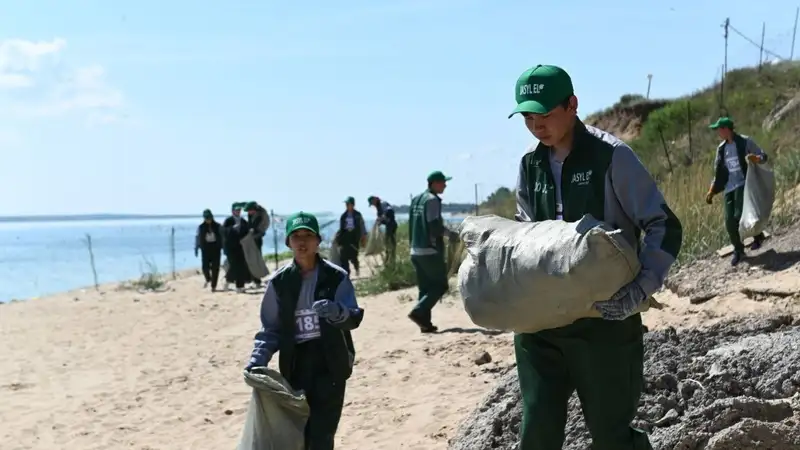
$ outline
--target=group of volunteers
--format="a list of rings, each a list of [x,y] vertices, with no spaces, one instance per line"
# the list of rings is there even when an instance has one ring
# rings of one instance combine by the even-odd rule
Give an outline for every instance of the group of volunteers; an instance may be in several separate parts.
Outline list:
[[[234,284],[237,292],[244,292],[245,285],[251,282],[256,286],[261,286],[262,280],[252,274],[248,266],[245,255],[245,249],[241,244],[241,240],[248,235],[252,236],[259,253],[262,251],[264,236],[270,224],[270,217],[265,208],[254,201],[234,202],[231,207],[231,215],[221,224],[216,221],[210,209],[203,210],[203,222],[198,226],[195,239],[195,256],[201,255],[202,269],[205,280],[205,287],[210,286],[213,293],[217,288],[222,253],[227,257],[228,267],[225,276],[225,283],[224,290],[228,290],[230,284]],[[247,211],[247,217],[242,217],[242,210]]]
[[[635,311],[662,285],[681,248],[683,235],[681,222],[671,210],[652,176],[627,144],[611,134],[583,123],[577,115],[579,105],[570,76],[561,67],[539,64],[525,71],[516,81],[516,106],[509,118],[518,114],[539,145],[522,156],[516,182],[517,221],[578,220],[587,213],[621,231],[626,241],[638,250],[641,268],[637,276],[609,299],[593,304],[600,317],[580,319],[567,326],[530,333],[515,333],[514,343],[522,400],[519,450],[559,450],[564,445],[568,400],[576,390],[596,450],[653,449],[645,432],[632,427],[643,387],[644,333],[641,314]],[[337,240],[347,246],[342,267],[318,256],[321,239],[318,220],[311,214],[301,211],[286,219],[286,244],[292,251],[295,259],[270,277],[260,309],[261,323],[246,370],[252,373],[262,372],[277,352],[279,371],[295,390],[304,390],[311,412],[305,429],[305,449],[331,450],[344,403],[346,382],[352,374],[356,355],[351,333],[365,318],[349,276],[350,263],[358,270],[357,251],[366,231],[353,199],[348,197]],[[424,332],[435,332],[430,310],[448,289],[443,249],[449,231],[442,218],[440,197],[450,179],[437,170],[427,177],[427,190],[412,199],[409,218],[411,257],[419,285],[419,298],[409,317]],[[719,146],[715,178],[707,198],[724,191],[728,230],[736,249],[734,263],[742,257],[743,249],[734,224],[741,212],[741,191],[747,164],[767,161],[762,151],[749,139],[734,132],[733,121],[724,117],[712,126],[725,141]],[[387,221],[391,207],[374,195],[368,200]]]

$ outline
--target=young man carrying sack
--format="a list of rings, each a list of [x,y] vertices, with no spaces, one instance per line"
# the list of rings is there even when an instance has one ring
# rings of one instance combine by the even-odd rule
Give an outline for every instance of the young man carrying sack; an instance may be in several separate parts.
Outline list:
[[[643,387],[643,331],[641,315],[632,313],[661,286],[680,249],[682,238],[681,224],[666,203],[654,180],[628,145],[610,134],[583,124],[577,117],[578,101],[569,75],[558,66],[538,65],[524,72],[516,83],[516,108],[510,115],[521,114],[528,129],[539,141],[538,147],[522,156],[517,187],[517,221],[565,220],[573,222],[588,214],[621,230],[626,240],[638,249],[642,268],[634,281],[620,289],[611,299],[593,304],[603,317],[580,319],[567,326],[530,333],[516,334],[514,340],[523,409],[519,450],[560,450],[564,443],[568,401],[573,392],[577,391],[595,450],[643,450],[652,448],[645,433],[631,427]]]
[[[739,225],[742,215],[744,199],[745,184],[749,162],[755,164],[762,164],[767,162],[767,156],[759,146],[749,137],[735,132],[733,120],[728,117],[722,117],[708,127],[716,130],[723,141],[717,148],[714,165],[715,174],[706,197],[706,202],[711,205],[713,196],[724,191],[724,201],[725,227],[734,251],[731,261],[731,266],[736,266],[745,256],[745,248],[739,232]],[[751,250],[759,249],[764,240],[764,234],[760,233],[753,238]]]

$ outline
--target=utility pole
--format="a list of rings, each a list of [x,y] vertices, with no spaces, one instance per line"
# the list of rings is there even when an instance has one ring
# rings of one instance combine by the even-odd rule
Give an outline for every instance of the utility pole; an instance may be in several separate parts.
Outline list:
[[[646,99],[649,99],[651,87],[651,83],[653,75],[652,74],[648,74],[647,76],[648,80],[648,83],[646,95]]]
[[[478,185],[476,182],[474,185],[475,209],[475,214],[476,216],[479,215],[479,211],[478,194]]]
[[[798,7],[796,11],[796,14],[794,26],[793,37],[791,49],[790,56],[789,60],[793,60],[793,56],[795,45],[795,41],[797,32],[798,24],[798,17],[800,17],[800,7]]]
[[[725,43],[723,71],[721,79],[720,102],[720,106],[724,105],[724,91],[725,81],[727,73],[728,47],[729,27],[730,23],[730,19],[727,17],[723,25],[724,31],[724,37]]]
[[[762,33],[759,58],[758,70],[760,71],[762,67],[763,59],[764,47],[765,31],[765,27],[766,25],[764,21],[762,24]]]

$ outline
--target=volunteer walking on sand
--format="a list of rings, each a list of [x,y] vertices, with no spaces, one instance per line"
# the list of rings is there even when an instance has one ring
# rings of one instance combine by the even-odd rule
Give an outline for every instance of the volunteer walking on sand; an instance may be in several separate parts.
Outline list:
[[[223,242],[221,225],[215,221],[212,213],[209,209],[203,210],[203,222],[198,226],[195,241],[195,247],[194,252],[196,258],[201,251],[202,270],[205,280],[204,288],[210,285],[212,292],[215,292],[218,281],[221,257],[222,243]]]
[[[293,252],[293,262],[280,269],[269,279],[261,306],[262,329],[255,335],[254,348],[246,370],[253,371],[266,366],[275,353],[279,352],[279,371],[295,390],[304,390],[311,413],[305,431],[307,450],[332,450],[344,402],[346,381],[352,373],[355,357],[355,351],[350,331],[357,328],[363,319],[363,310],[357,304],[354,288],[345,271],[320,257],[318,251],[321,240],[317,218],[312,214],[299,212],[286,219],[286,244]]]
[[[449,289],[445,258],[444,235],[452,233],[445,225],[442,215],[442,199],[438,196],[444,192],[451,177],[447,177],[440,171],[434,171],[427,176],[428,189],[412,199],[409,214],[409,233],[411,261],[415,270],[418,284],[418,301],[408,316],[420,329],[424,334],[439,331],[432,323],[432,309]]]
[[[608,133],[583,124],[577,117],[578,101],[569,75],[558,66],[538,65],[524,72],[516,83],[516,108],[511,115],[521,114],[528,129],[539,141],[537,147],[523,156],[518,177],[516,219],[520,221],[564,220],[573,222],[587,213],[621,230],[629,244],[638,247],[642,268],[635,280],[622,288],[609,300],[594,304],[603,318],[585,318],[563,327],[530,334],[516,334],[514,344],[523,403],[520,450],[561,450],[564,441],[568,399],[577,390],[595,450],[652,449],[645,433],[631,427],[643,386],[643,332],[641,315],[632,313],[661,286],[681,247],[682,229],[679,221],[667,205],[655,182],[628,145]]]
[[[241,244],[241,239],[247,235],[249,229],[248,222],[240,216],[243,203],[239,202],[232,203],[232,215],[223,222],[223,248],[229,264],[225,277],[226,281],[225,289],[228,290],[228,283],[234,283],[236,287],[236,291],[240,293],[244,291],[244,286],[252,278],[247,265],[243,248]]]
[[[376,208],[377,218],[377,223],[385,226],[386,261],[390,264],[394,264],[396,257],[396,248],[397,244],[396,237],[396,233],[398,226],[392,205],[376,196],[368,196],[368,204]]]
[[[340,261],[342,266],[349,275],[351,263],[358,276],[359,270],[359,249],[366,244],[367,232],[364,220],[362,215],[359,211],[355,209],[355,201],[354,197],[349,197],[345,200],[346,210],[340,217],[340,222],[339,229],[334,240],[336,245],[340,246]]]
[[[714,165],[715,175],[706,197],[706,203],[711,204],[714,195],[724,191],[724,208],[725,226],[734,250],[731,262],[731,266],[735,266],[745,257],[745,248],[739,233],[739,224],[742,214],[744,199],[744,187],[749,163],[760,164],[767,162],[767,156],[750,137],[736,133],[734,129],[734,122],[728,117],[722,117],[709,127],[716,130],[723,141],[718,145]],[[765,236],[761,233],[753,237],[751,250],[757,250],[761,245]]]

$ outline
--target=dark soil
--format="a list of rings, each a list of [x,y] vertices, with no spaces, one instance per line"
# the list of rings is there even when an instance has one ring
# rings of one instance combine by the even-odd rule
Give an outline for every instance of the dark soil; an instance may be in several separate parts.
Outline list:
[[[787,315],[764,318],[750,318],[720,323],[704,330],[688,330],[679,332],[672,328],[646,333],[645,338],[645,389],[634,425],[648,432],[654,450],[730,450],[745,449],[800,450],[800,327],[792,325],[793,319]],[[501,376],[496,386],[461,426],[458,433],[450,442],[450,450],[517,450],[521,411],[519,389],[516,370],[511,368]],[[584,450],[590,448],[591,438],[585,426],[577,395],[570,399],[564,450]]]

